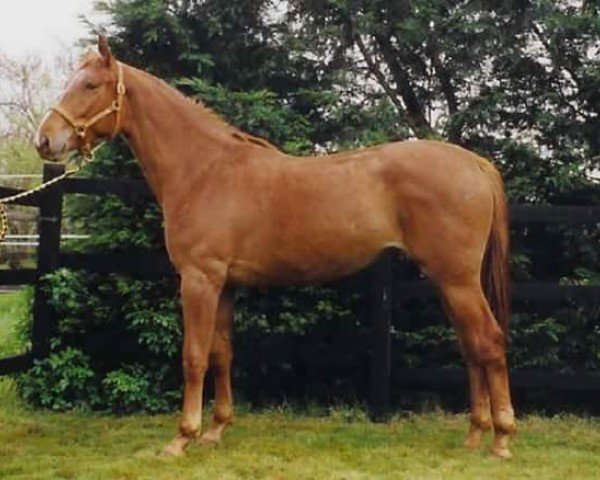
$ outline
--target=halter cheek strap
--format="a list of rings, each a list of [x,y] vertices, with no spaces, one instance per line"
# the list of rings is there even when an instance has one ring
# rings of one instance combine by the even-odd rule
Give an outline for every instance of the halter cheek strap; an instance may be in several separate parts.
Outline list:
[[[50,110],[57,113],[72,127],[80,141],[79,151],[85,156],[88,157],[91,151],[91,144],[87,136],[87,129],[108,115],[115,114],[115,121],[110,139],[112,139],[119,133],[121,126],[121,116],[122,101],[123,97],[126,93],[126,89],[123,80],[123,70],[121,62],[117,62],[117,75],[116,98],[109,106],[95,115],[90,119],[78,122],[64,109],[59,105],[50,107]]]

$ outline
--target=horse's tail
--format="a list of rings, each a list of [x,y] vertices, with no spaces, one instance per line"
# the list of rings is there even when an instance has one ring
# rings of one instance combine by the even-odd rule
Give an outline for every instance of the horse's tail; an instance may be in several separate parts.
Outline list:
[[[500,327],[506,335],[508,330],[510,301],[509,266],[509,238],[508,211],[503,182],[500,173],[488,160],[481,159],[482,169],[490,181],[493,193],[493,203],[492,224],[483,260],[481,276],[481,281],[484,292],[493,313]]]

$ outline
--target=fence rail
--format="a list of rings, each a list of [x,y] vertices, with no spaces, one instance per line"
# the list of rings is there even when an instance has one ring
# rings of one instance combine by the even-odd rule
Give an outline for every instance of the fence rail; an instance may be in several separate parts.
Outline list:
[[[26,369],[34,359],[44,357],[48,351],[47,340],[56,320],[39,283],[40,277],[61,267],[84,269],[100,273],[120,273],[152,278],[175,274],[164,252],[138,252],[95,254],[60,252],[60,233],[63,196],[67,194],[116,195],[125,200],[141,197],[152,197],[151,191],[144,181],[82,178],[68,178],[49,189],[16,201],[21,205],[32,206],[40,208],[39,225],[38,265],[36,269],[0,270],[0,285],[34,284],[35,288],[33,312],[33,338],[31,351],[21,355],[0,359],[0,375]],[[393,302],[415,297],[428,298],[435,293],[426,281],[395,281],[392,277],[392,255],[386,251],[370,269],[344,281],[358,285],[369,283],[371,327],[370,331],[371,363],[369,388],[371,411],[374,418],[385,418],[389,409],[391,380],[404,386],[435,388],[455,387],[465,383],[465,373],[459,370],[391,368],[391,338],[390,327]],[[513,224],[551,223],[556,224],[589,224],[600,225],[600,206],[577,206],[525,205],[510,205],[510,214]],[[513,298],[517,301],[554,303],[568,301],[596,305],[600,304],[600,286],[591,286],[533,282],[513,284]],[[546,388],[571,391],[600,392],[600,374],[582,372],[570,375],[545,371],[513,372],[511,381],[515,387]],[[62,174],[64,167],[58,164],[45,164],[43,179],[48,180]],[[0,186],[0,196],[14,195],[22,190]]]

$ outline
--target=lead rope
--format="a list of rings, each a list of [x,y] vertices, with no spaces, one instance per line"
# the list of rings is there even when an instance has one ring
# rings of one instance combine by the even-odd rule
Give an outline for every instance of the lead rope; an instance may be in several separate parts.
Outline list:
[[[126,89],[123,80],[123,65],[117,61],[117,72],[116,99],[106,108],[92,117],[91,119],[79,123],[75,121],[71,115],[58,104],[49,109],[61,115],[73,129],[80,142],[78,150],[81,154],[83,159],[81,163],[74,168],[67,170],[62,174],[29,190],[10,196],[0,199],[0,243],[4,240],[8,232],[8,218],[6,205],[19,199],[27,197],[35,193],[43,190],[73,174],[77,173],[80,169],[93,161],[95,151],[99,146],[92,149],[90,142],[86,141],[86,133],[88,128],[105,117],[110,115],[115,114],[115,121],[112,134],[110,138],[112,139],[118,134],[121,124],[121,111],[123,98],[126,93]]]
[[[55,184],[76,173],[94,160],[94,153],[100,145],[92,150],[83,151],[83,160],[79,165],[66,171],[60,175],[49,180],[29,190],[0,199],[0,243],[3,242],[9,230],[8,222],[7,205],[8,204],[27,197],[44,190]]]

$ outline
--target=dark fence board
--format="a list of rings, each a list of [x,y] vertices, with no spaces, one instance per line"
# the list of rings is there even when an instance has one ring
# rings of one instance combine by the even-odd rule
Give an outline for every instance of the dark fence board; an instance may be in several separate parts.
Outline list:
[[[151,278],[175,274],[165,252],[142,253],[134,252],[103,254],[60,253],[60,208],[63,193],[102,195],[112,194],[124,199],[149,198],[154,196],[145,181],[71,177],[46,190],[19,200],[16,204],[40,207],[40,242],[38,270],[0,271],[0,284],[16,285],[37,282],[39,276],[60,266],[103,273],[122,273]],[[371,286],[371,296],[380,300],[371,309],[373,321],[372,330],[360,332],[361,340],[351,340],[348,345],[355,349],[364,348],[371,359],[370,389],[371,408],[374,418],[385,414],[389,401],[390,378],[396,386],[438,389],[466,388],[467,376],[464,370],[395,368],[391,372],[389,321],[392,297],[399,301],[412,297],[431,298],[435,293],[427,281],[392,281],[390,264],[388,260],[372,270],[366,269],[356,275],[328,285],[337,287],[362,289]],[[527,205],[510,205],[510,217],[513,224],[557,223],[564,224],[600,224],[600,206],[579,206]],[[517,301],[556,303],[571,301],[599,305],[600,301],[600,286],[562,286],[555,283],[513,283],[513,298]],[[573,392],[600,392],[600,374],[589,373],[561,374],[545,371],[518,371],[511,374],[513,388],[543,388]],[[44,355],[45,341],[53,325],[52,314],[38,285],[34,308],[34,356]],[[327,342],[314,345],[304,343],[295,348],[296,354],[302,354],[309,372],[324,365],[318,358],[328,353]],[[22,370],[31,365],[33,355],[29,353],[0,359],[0,374]],[[45,165],[44,180],[59,174],[64,167],[54,164]],[[0,187],[0,197],[9,196],[23,191],[15,188]],[[281,341],[277,343],[284,354],[289,355],[288,343]]]
[[[0,359],[0,375],[4,375],[18,372],[23,371],[29,368],[32,364],[32,358],[31,354],[28,353],[24,354],[12,356]]]
[[[549,282],[520,282],[512,284],[512,299],[516,301],[532,301],[536,302],[541,301],[553,303],[558,303],[570,300],[583,303],[596,304],[600,304],[600,286],[574,285],[561,285]],[[400,299],[404,299],[413,297],[426,298],[435,296],[436,292],[428,281],[424,280],[420,281],[399,281],[394,283],[395,296]]]
[[[600,223],[600,207],[594,206],[547,205],[538,205],[514,204],[510,206],[510,219],[512,222],[525,223],[563,223],[567,224],[582,223]]]
[[[524,370],[509,372],[511,388],[528,389],[545,389],[576,393],[591,393],[600,391],[600,372],[592,372],[560,373],[542,370]],[[394,385],[408,388],[439,389],[453,389],[459,387],[467,388],[468,378],[465,370],[459,369],[427,368],[395,368],[392,376]]]
[[[600,207],[592,206],[539,205],[513,204],[510,208],[510,217],[512,221],[522,223],[600,223]],[[93,194],[97,195],[112,194],[122,197],[130,198],[134,196],[152,197],[153,193],[144,180],[119,180],[99,178],[90,178],[72,177],[65,180],[63,188],[65,193]],[[13,189],[4,189],[8,191],[17,191]],[[4,191],[0,187],[0,194]]]
[[[65,180],[63,188],[65,193],[72,193],[102,195],[111,194],[123,197],[139,196],[144,197],[153,197],[153,194],[145,181],[139,180],[120,180],[96,178],[83,178],[73,177]]]
[[[0,270],[0,285],[22,285],[31,284],[36,282],[38,278],[37,270],[33,269],[19,269],[17,270]]]
[[[39,242],[37,250],[38,264],[38,273],[40,277],[57,269],[60,246],[63,196],[62,187],[60,182],[51,188],[41,191],[40,213],[38,220]],[[37,358],[45,357],[49,351],[49,343],[56,321],[56,315],[49,302],[46,294],[38,282],[35,289],[33,305],[32,346],[32,354]],[[57,163],[44,163],[43,182],[49,181],[63,174],[65,170],[65,165]]]
[[[40,196],[39,191],[28,196],[14,201],[9,204],[12,205],[18,205],[38,207],[39,206]],[[8,187],[0,187],[0,196],[2,198],[22,193],[26,190]]]
[[[94,254],[74,253],[61,253],[59,256],[59,266],[77,269],[83,269],[90,270],[97,273],[124,273],[152,277],[168,275],[174,275],[175,271],[171,265],[165,252],[148,253],[133,252],[129,253]]]
[[[392,264],[395,252],[387,249],[378,259],[371,268],[372,282],[371,280],[370,311],[372,336],[371,341],[371,350],[370,393],[369,397],[371,417],[373,421],[385,421],[389,418],[390,406],[391,354],[391,322],[393,302],[393,283]]]

